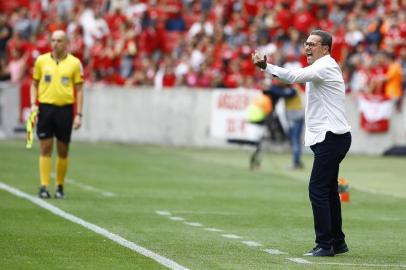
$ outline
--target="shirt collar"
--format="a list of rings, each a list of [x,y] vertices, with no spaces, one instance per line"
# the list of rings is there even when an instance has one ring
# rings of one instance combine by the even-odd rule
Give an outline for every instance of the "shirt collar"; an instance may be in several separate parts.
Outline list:
[[[325,59],[330,58],[330,54],[326,54],[328,55],[323,55],[325,56],[321,57],[314,62],[313,64],[315,64],[317,62],[323,60],[321,59]]]

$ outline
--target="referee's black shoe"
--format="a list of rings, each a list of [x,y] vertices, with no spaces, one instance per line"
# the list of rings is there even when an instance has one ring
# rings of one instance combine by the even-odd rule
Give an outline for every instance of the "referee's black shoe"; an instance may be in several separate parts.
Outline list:
[[[333,249],[335,254],[341,254],[345,253],[349,251],[349,249],[346,243],[344,242],[340,243],[342,244],[333,245]]]
[[[38,197],[44,199],[49,199],[51,197],[49,191],[48,191],[46,186],[41,186],[38,194]]]
[[[321,247],[317,246],[311,250],[303,255],[304,256],[312,256],[319,257],[332,256],[336,255],[334,253],[333,247],[327,248],[323,248]]]
[[[55,197],[57,199],[62,199],[64,198],[64,194],[63,187],[62,185],[58,185],[56,190]]]

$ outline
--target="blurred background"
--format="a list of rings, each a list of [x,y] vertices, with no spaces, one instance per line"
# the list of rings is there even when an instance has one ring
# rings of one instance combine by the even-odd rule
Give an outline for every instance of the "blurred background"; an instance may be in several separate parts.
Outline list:
[[[328,30],[334,37],[332,55],[341,66],[346,84],[348,118],[353,129],[354,142],[351,151],[359,153],[382,154],[391,150],[402,150],[402,145],[406,145],[406,115],[402,107],[406,85],[406,1],[398,0],[373,1],[263,0],[203,0],[199,1],[147,0],[17,0],[0,2],[0,136],[7,138],[18,136],[29,113],[29,89],[33,64],[37,56],[50,50],[49,34],[58,29],[65,29],[70,39],[70,52],[82,61],[86,81],[84,127],[73,135],[78,139],[89,141],[110,141],[198,146],[226,146],[230,139],[252,141],[261,135],[246,121],[245,112],[247,107],[260,90],[265,90],[272,86],[272,80],[256,69],[251,62],[251,54],[255,49],[266,53],[270,62],[290,68],[306,67],[302,44],[312,29]],[[272,142],[285,148],[289,145],[278,142]],[[282,123],[284,113],[279,113]]]

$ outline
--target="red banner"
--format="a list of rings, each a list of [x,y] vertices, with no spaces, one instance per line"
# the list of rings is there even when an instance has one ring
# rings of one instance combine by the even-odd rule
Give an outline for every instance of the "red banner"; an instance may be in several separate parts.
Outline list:
[[[390,117],[392,113],[394,106],[393,101],[389,99],[378,96],[374,96],[360,95],[358,101],[359,109],[361,113],[360,122],[361,120],[361,126],[365,131],[377,133],[387,132],[389,129]]]

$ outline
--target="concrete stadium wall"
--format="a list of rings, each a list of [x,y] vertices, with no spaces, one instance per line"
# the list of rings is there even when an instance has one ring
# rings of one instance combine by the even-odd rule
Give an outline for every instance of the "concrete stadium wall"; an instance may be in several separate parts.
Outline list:
[[[212,91],[179,89],[167,91],[160,91],[149,88],[123,88],[92,85],[85,87],[85,100],[83,126],[80,130],[73,133],[73,140],[96,141],[109,141],[131,143],[142,143],[207,147],[224,147],[228,146],[224,140],[214,139],[209,136]],[[393,145],[406,145],[406,109],[400,114],[394,114],[391,120],[390,131],[383,134],[369,134],[360,129],[359,113],[354,101],[349,97],[347,101],[347,116],[352,127],[353,141],[350,151],[354,153],[371,154],[380,154]],[[18,122],[19,110],[18,87],[7,84],[0,84],[0,137],[11,138],[22,135],[15,134],[15,129],[23,125]]]
[[[148,88],[127,89],[123,88],[110,88],[93,86],[86,88],[84,114],[84,128],[75,133],[76,138],[94,141],[111,141],[177,145],[205,146],[225,144],[221,141],[212,139],[208,135],[209,129],[211,96],[209,91],[197,90],[192,91],[184,89],[165,91],[158,91]]]
[[[16,136],[15,129],[18,128],[22,128],[22,124],[19,124],[19,118],[20,98],[19,100],[20,93],[19,86],[13,84],[5,83],[0,83],[0,138],[12,138]]]

